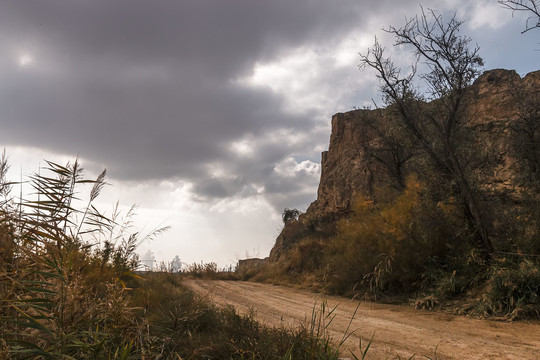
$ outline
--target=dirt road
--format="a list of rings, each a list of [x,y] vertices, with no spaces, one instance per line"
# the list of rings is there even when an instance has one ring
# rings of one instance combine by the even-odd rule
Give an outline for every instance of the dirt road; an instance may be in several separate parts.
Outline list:
[[[435,358],[435,350],[438,359],[540,359],[540,323],[512,323],[481,320],[441,313],[414,310],[406,306],[387,305],[361,302],[350,329],[355,331],[345,343],[347,350],[343,352],[343,357],[350,356],[349,349],[359,356],[358,344],[361,338],[363,346],[374,334],[374,339],[368,354],[368,359],[393,359],[399,357],[407,359],[415,353],[415,359]],[[298,326],[310,318],[315,304],[321,304],[326,298],[329,309],[338,306],[335,312],[336,316],[330,325],[330,335],[337,341],[341,340],[359,303],[345,298],[326,296],[305,291],[278,286],[246,282],[213,281],[203,280],[186,280],[185,284],[198,293],[208,296],[219,304],[232,304],[241,312],[251,309],[255,310],[257,320],[273,326]]]

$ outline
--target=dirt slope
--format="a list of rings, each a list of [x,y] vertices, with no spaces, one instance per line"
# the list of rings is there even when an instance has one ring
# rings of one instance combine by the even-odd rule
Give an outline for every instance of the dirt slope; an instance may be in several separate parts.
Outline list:
[[[386,305],[362,302],[352,323],[351,330],[355,330],[346,343],[347,348],[359,354],[358,344],[361,337],[364,346],[374,333],[374,339],[368,354],[368,359],[395,359],[397,354],[402,358],[408,359],[411,355],[416,354],[415,359],[435,358],[434,354],[436,349],[437,359],[540,359],[540,323],[512,323],[473,319],[465,317],[432,312],[414,310],[405,306]],[[254,309],[258,320],[271,325],[298,326],[310,318],[315,303],[320,304],[327,298],[329,308],[339,305],[335,312],[336,316],[330,327],[330,333],[337,342],[341,339],[359,302],[344,298],[325,296],[304,291],[278,286],[246,282],[213,281],[203,280],[186,280],[185,284],[200,294],[207,295],[218,304],[232,304],[241,312]],[[350,352],[346,350],[342,356],[349,356]]]

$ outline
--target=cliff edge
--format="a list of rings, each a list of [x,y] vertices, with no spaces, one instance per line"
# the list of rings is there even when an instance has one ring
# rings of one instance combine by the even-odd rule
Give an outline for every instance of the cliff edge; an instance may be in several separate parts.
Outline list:
[[[269,257],[269,261],[277,261],[289,247],[306,236],[328,237],[335,233],[337,221],[350,213],[351,203],[357,195],[373,198],[377,189],[386,186],[394,186],[395,179],[386,167],[380,165],[366,149],[372,144],[381,143],[381,134],[368,125],[374,121],[385,122],[385,109],[376,110],[356,110],[344,113],[337,113],[332,118],[332,129],[328,151],[322,152],[321,165],[321,177],[316,199],[298,221],[288,223],[277,238]],[[489,154],[497,158],[496,164],[488,168],[481,168],[482,186],[486,189],[505,189],[510,199],[519,195],[519,180],[514,166],[515,148],[514,129],[516,124],[522,117],[523,106],[520,92],[531,94],[538,94],[540,90],[540,71],[530,73],[522,78],[513,70],[496,69],[484,72],[470,87],[467,96],[469,100],[466,108],[468,123],[464,125]],[[415,172],[414,161],[406,171]]]

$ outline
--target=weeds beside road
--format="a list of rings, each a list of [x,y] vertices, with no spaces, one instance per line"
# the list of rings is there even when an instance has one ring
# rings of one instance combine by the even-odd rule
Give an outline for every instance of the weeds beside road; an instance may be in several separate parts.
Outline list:
[[[6,177],[9,166],[3,155],[0,159],[0,359],[194,359],[337,359],[337,353],[324,337],[316,337],[306,328],[276,328],[263,326],[249,314],[239,315],[233,307],[218,308],[206,299],[183,287],[181,275],[164,272],[139,274],[135,273],[139,263],[135,250],[141,240],[130,226],[130,211],[124,221],[116,211],[109,217],[98,211],[92,204],[105,184],[105,171],[95,180],[86,179],[78,161],[64,166],[50,162],[28,180],[33,192],[28,200],[23,197],[22,184],[10,182]],[[80,209],[79,190],[89,184],[89,198]],[[17,198],[10,190],[21,187]],[[151,233],[157,235],[162,228]]]

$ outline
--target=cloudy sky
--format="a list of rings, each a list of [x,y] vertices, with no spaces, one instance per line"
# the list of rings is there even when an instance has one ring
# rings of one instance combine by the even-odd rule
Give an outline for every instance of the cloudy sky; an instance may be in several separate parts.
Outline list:
[[[153,241],[140,245],[141,257],[169,261],[177,254],[184,262],[213,261],[224,267],[247,255],[266,257],[281,227],[280,212],[286,207],[304,210],[315,199],[320,172],[320,153],[328,147],[331,114],[367,105],[378,96],[373,72],[358,70],[359,52],[365,52],[376,36],[400,59],[410,59],[404,49],[391,49],[392,40],[380,28],[400,24],[420,11],[418,1],[362,0],[192,0],[1,0],[0,9],[0,144],[5,148],[15,172],[33,173],[45,159],[62,163],[79,156],[90,177],[107,167],[110,185],[99,199],[99,206],[111,208],[117,200],[124,205],[139,204],[137,225],[145,232],[160,224],[171,225],[172,230]],[[479,45],[487,68],[515,68],[521,76],[540,67],[540,30],[520,34],[527,16],[502,9],[495,0],[425,0],[422,6],[445,12],[455,12],[466,21],[463,31]]]

